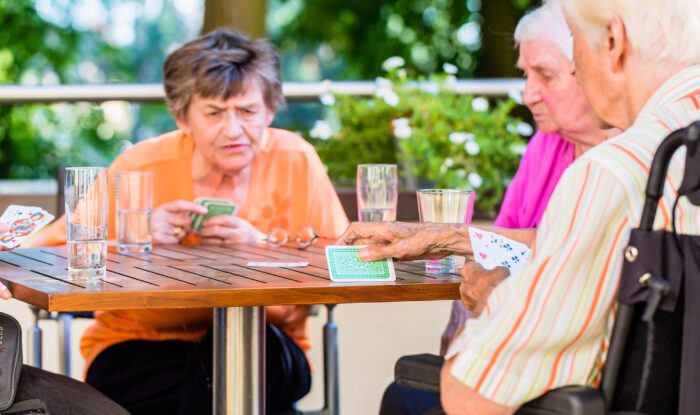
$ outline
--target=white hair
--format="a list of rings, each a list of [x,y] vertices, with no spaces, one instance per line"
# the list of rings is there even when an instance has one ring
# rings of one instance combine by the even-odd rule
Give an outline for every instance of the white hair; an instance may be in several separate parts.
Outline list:
[[[627,37],[635,54],[644,62],[668,62],[677,64],[692,65],[700,65],[700,5],[697,0],[553,0],[562,2],[565,13],[572,23],[585,34],[589,43],[596,44],[601,41],[607,26],[614,16],[618,16],[624,23]]]
[[[560,50],[569,60],[573,60],[573,39],[563,13],[559,5],[554,2],[549,2],[529,12],[519,20],[514,33],[514,39],[517,47],[523,43],[537,39],[542,39],[550,41],[557,46]]]

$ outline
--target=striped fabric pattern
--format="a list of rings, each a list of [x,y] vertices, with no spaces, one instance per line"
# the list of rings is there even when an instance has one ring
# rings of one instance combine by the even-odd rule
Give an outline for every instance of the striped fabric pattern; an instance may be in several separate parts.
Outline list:
[[[534,259],[521,273],[502,282],[489,297],[487,311],[480,318],[468,320],[465,328],[448,350],[447,357],[457,356],[452,369],[452,375],[483,396],[500,404],[515,407],[540,395],[548,390],[567,385],[594,385],[598,382],[614,318],[615,298],[626,245],[631,231],[640,221],[648,172],[656,148],[669,133],[700,118],[700,65],[682,70],[666,82],[647,103],[629,130],[585,153],[564,173],[548,205],[538,232]],[[671,229],[671,210],[682,178],[685,152],[680,150],[671,164],[664,195],[660,202],[655,224],[656,229]],[[700,234],[700,210],[682,198],[676,212],[676,226],[681,233]]]

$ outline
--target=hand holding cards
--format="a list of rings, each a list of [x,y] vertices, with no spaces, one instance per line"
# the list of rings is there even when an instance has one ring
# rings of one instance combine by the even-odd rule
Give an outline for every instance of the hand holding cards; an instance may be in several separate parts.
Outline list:
[[[229,200],[210,198],[197,198],[194,202],[207,208],[208,210],[206,214],[190,213],[192,220],[191,227],[193,232],[200,233],[203,227],[203,223],[208,219],[215,216],[224,215],[234,215],[238,207]]]
[[[380,281],[395,281],[396,279],[392,258],[375,261],[364,262],[358,258],[358,252],[366,246],[326,246],[326,253],[328,264],[328,268],[331,280],[335,282]]]
[[[470,240],[475,261],[484,267],[485,269],[490,270],[498,266],[503,266],[509,269],[511,276],[520,272],[529,261],[531,254],[531,250],[524,244],[510,239],[498,234],[471,227],[469,227]]]
[[[53,220],[54,216],[50,214],[40,207],[30,207],[15,205],[10,205],[0,218],[0,223],[8,224],[9,228],[7,232],[0,234],[0,246],[7,249],[16,248],[23,241],[36,231],[42,228]]]

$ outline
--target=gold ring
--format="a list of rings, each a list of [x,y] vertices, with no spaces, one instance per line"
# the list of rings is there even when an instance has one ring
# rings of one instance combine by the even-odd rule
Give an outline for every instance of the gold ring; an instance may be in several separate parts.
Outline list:
[[[183,230],[182,228],[178,226],[179,227],[175,227],[173,231],[173,236],[177,237],[181,234]]]

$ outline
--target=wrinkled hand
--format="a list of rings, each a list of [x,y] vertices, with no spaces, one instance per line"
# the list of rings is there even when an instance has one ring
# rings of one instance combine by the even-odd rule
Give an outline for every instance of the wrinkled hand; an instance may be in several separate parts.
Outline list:
[[[0,285],[0,298],[6,300],[11,299],[12,295],[5,285],[4,286],[1,282]],[[4,223],[0,223],[0,234],[9,231],[9,225]],[[10,250],[10,249],[0,246],[0,250]]]
[[[460,285],[460,294],[462,302],[467,309],[471,311],[473,317],[478,317],[484,308],[491,292],[498,284],[510,275],[509,270],[504,267],[498,267],[492,270],[487,270],[477,263],[472,261],[468,261],[461,270],[462,282]]]
[[[423,223],[389,222],[353,222],[336,243],[343,245],[369,245],[358,254],[359,258],[365,261],[369,261],[392,257],[399,260],[432,259],[439,259],[451,254],[461,254],[462,250],[471,251],[467,230],[451,224]]]
[[[191,228],[191,219],[188,214],[191,212],[203,214],[207,212],[206,208],[193,202],[184,200],[178,200],[162,204],[154,210],[152,221],[153,233],[152,237],[154,244],[177,244]]]
[[[205,221],[200,235],[202,244],[207,245],[227,245],[237,243],[259,243],[265,240],[265,235],[246,220],[232,215],[220,215],[209,218]]]

